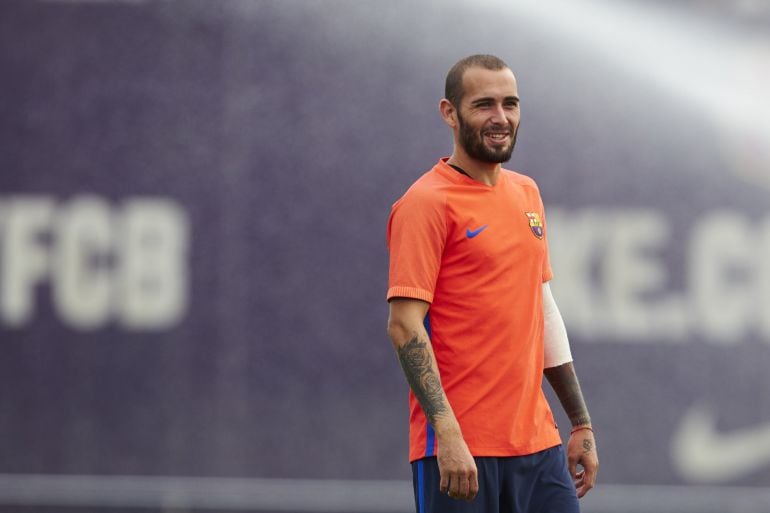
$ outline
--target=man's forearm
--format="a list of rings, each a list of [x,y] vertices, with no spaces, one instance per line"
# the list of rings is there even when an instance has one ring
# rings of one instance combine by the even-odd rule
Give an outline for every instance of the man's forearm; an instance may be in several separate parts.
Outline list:
[[[592,423],[572,362],[569,362],[558,366],[544,369],[544,374],[557,396],[573,427],[580,426],[588,426]]]
[[[395,299],[390,302],[390,313],[388,321],[388,333],[408,383],[425,414],[429,423],[433,426],[439,439],[445,436],[452,438],[460,434],[460,429],[442,385],[438,366],[428,334],[423,324],[428,308],[428,304],[417,300]]]
[[[394,300],[391,304],[388,325],[388,332],[409,385],[436,434],[436,442],[439,448],[435,453],[440,475],[439,490],[455,499],[472,500],[478,490],[478,469],[471,453],[462,435],[460,427],[442,386],[438,366],[428,334],[422,323],[427,311],[427,304],[418,301]]]
[[[405,374],[407,381],[431,424],[435,426],[437,418],[442,416],[449,410],[448,403],[442,387],[439,375],[435,368],[434,359],[427,338],[424,339],[416,332],[409,340],[401,345],[396,344],[396,351],[402,368]]]

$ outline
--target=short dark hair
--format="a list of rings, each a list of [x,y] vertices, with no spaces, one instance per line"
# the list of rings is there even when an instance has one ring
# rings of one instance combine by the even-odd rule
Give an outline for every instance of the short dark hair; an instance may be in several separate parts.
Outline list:
[[[445,98],[458,108],[464,94],[462,82],[465,71],[472,67],[479,67],[493,71],[510,68],[503,60],[495,56],[486,54],[476,54],[464,58],[457,62],[450,70],[447,75],[445,85]]]

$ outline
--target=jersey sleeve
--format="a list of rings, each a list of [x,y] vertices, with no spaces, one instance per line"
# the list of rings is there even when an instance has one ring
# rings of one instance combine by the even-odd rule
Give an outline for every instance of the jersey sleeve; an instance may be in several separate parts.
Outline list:
[[[428,194],[418,191],[411,190],[393,205],[387,228],[387,238],[390,257],[389,268],[389,286],[386,298],[402,297],[418,299],[428,302],[432,302],[446,239],[445,201],[435,194]]]

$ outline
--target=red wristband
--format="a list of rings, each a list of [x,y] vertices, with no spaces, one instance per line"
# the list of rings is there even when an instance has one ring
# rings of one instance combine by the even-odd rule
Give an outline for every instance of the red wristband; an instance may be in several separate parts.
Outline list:
[[[573,427],[570,433],[571,435],[578,431],[583,430],[588,430],[592,432],[593,433],[594,432],[591,426],[585,425],[581,425],[583,426],[579,426]]]

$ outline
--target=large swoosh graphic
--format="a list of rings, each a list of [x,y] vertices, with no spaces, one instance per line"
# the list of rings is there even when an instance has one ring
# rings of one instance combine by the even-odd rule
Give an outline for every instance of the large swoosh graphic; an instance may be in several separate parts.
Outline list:
[[[696,405],[686,413],[672,439],[672,458],[675,466],[684,478],[690,481],[704,483],[713,483],[729,481],[749,474],[770,465],[770,422],[721,434],[716,429],[716,417],[709,409],[702,405]]]

